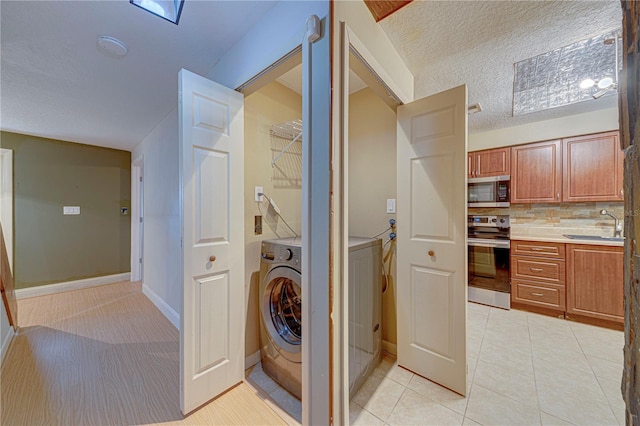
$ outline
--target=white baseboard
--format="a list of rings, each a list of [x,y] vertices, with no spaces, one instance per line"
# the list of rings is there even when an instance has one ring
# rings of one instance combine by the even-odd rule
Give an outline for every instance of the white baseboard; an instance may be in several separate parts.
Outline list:
[[[15,291],[16,299],[21,299],[46,295],[87,288],[108,284],[126,281],[129,281],[131,276],[129,272],[125,273],[96,277],[85,279],[58,283],[27,288],[17,289]]]
[[[260,349],[252,354],[248,355],[245,359],[245,370],[255,365],[260,362],[261,358]]]
[[[389,342],[383,339],[382,344],[382,350],[392,355],[397,356],[397,344]]]
[[[10,325],[10,330],[9,332],[3,341],[1,346],[0,353],[0,362],[1,364],[4,360],[6,354],[15,334],[14,328]]]
[[[180,328],[180,317],[178,313],[170,306],[156,293],[149,287],[143,283],[142,286],[142,292],[162,313],[174,326],[178,331]]]

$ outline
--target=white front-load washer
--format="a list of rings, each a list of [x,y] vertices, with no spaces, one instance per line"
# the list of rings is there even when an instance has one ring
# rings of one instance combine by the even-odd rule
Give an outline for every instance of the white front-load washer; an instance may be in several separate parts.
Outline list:
[[[301,237],[269,240],[263,241],[261,251],[260,286],[259,297],[261,325],[260,335],[261,358],[263,370],[285,389],[297,398],[301,398],[301,383],[302,379],[301,358],[302,330],[301,296],[302,292],[301,273]]]

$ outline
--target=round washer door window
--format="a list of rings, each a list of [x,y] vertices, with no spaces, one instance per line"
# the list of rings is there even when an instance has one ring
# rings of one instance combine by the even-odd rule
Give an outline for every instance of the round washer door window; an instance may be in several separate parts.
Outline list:
[[[294,345],[300,345],[302,332],[301,301],[301,290],[298,284],[287,278],[281,277],[275,279],[270,294],[270,313],[273,324],[278,334],[288,343]]]
[[[301,349],[302,331],[301,282],[301,276],[299,272],[291,268],[283,266],[275,268],[269,272],[265,278],[262,294],[262,309],[263,322],[271,338],[278,348],[292,354],[299,353]]]

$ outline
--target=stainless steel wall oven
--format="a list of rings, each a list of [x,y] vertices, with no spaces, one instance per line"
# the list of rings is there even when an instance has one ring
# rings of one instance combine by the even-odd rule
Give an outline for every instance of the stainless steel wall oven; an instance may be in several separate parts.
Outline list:
[[[485,216],[469,215],[468,220],[468,300],[475,302],[506,309],[510,309],[510,232],[509,215]]]

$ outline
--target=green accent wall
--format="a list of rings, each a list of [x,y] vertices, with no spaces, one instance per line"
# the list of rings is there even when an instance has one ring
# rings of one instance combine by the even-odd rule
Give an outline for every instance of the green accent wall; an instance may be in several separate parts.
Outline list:
[[[130,267],[131,156],[130,152],[0,131],[0,147],[13,150],[14,222],[14,277],[16,289],[128,272]],[[63,215],[63,206],[80,206],[81,215]],[[128,208],[128,215],[121,214],[121,207]]]

